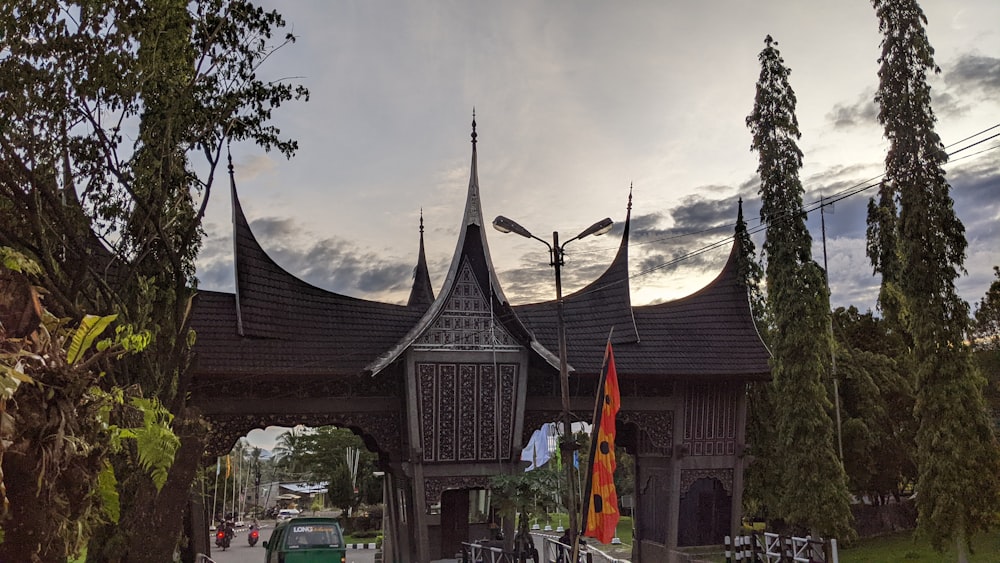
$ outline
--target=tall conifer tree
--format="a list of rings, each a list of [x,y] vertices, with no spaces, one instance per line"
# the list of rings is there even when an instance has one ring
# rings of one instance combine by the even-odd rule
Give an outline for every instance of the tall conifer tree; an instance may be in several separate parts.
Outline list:
[[[943,168],[948,156],[934,128],[936,119],[932,110],[927,71],[938,72],[925,30],[926,17],[915,0],[872,0],[882,35],[878,91],[879,119],[890,145],[886,159],[886,174],[880,194],[881,217],[887,218],[875,231],[894,229],[894,235],[881,240],[896,240],[894,248],[878,248],[879,256],[898,257],[898,291],[901,323],[911,336],[916,379],[917,454],[918,464],[917,504],[919,528],[939,550],[950,540],[957,541],[959,561],[964,561],[967,542],[973,534],[996,524],[1000,492],[1000,455],[982,394],[983,379],[976,372],[965,340],[969,329],[969,306],[956,294],[955,281],[962,271],[967,244],[962,223],[956,215]],[[880,241],[869,239],[869,249]],[[898,217],[892,217],[892,208],[898,209]]]
[[[772,422],[771,386],[766,384],[754,384],[748,391],[747,439],[754,461],[748,468],[745,476],[744,511],[748,516],[768,518],[777,504],[776,495],[781,480],[780,473],[781,465],[777,455]],[[756,258],[756,251],[744,218],[741,198],[739,203],[737,223],[734,237],[737,245],[739,282],[747,291],[749,303],[757,329],[764,341],[768,342],[769,319],[766,300],[761,284],[764,278],[763,268]]]
[[[788,80],[790,71],[784,64],[774,40],[769,35],[759,56],[761,67],[753,112],[745,120],[754,137],[751,149],[759,154],[760,194],[762,198],[761,218],[768,228],[763,250],[766,258],[767,299],[772,320],[771,340],[773,386],[771,393],[777,434],[774,451],[782,457],[783,484],[777,492],[776,514],[790,524],[824,536],[848,537],[853,534],[846,476],[834,445],[834,425],[830,415],[832,406],[824,380],[830,347],[829,298],[824,272],[811,257],[811,237],[806,227],[803,210],[803,189],[798,174],[803,156],[795,141],[800,137],[795,111],[796,98]]]

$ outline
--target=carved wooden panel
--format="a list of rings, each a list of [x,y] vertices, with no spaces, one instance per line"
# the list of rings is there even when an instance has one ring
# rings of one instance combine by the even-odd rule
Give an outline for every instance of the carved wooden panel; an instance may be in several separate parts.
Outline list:
[[[456,281],[440,314],[423,335],[414,342],[413,350],[485,350],[514,351],[524,349],[494,317],[490,300],[484,295],[469,263],[463,259]]]
[[[685,411],[684,442],[689,456],[736,455],[736,437],[737,391],[735,386],[730,384],[720,385],[690,385],[685,396]]]
[[[717,479],[721,483],[728,495],[733,495],[733,469],[691,469],[681,471],[680,494],[683,496],[697,480],[705,478]]]
[[[428,508],[435,503],[440,502],[443,490],[462,489],[485,489],[489,488],[489,476],[449,476],[447,477],[429,477],[424,479],[424,493],[426,505]]]
[[[640,445],[647,443],[654,447],[668,449],[672,447],[673,433],[673,412],[665,410],[659,411],[629,411],[623,410],[618,413],[618,423],[634,423],[641,431]]]
[[[192,391],[200,397],[253,398],[306,398],[325,397],[338,398],[361,397],[403,397],[403,392],[399,378],[384,375],[373,377],[369,375],[347,376],[305,376],[296,379],[295,385],[290,385],[288,380],[278,378],[270,380],[263,377],[254,377],[250,385],[246,376],[224,378],[220,377],[202,378],[195,381]]]
[[[417,379],[419,434],[421,440],[422,460],[429,463],[437,462],[490,461],[509,459],[512,455],[515,405],[518,381],[518,364],[417,362],[416,367]]]
[[[474,396],[478,397],[479,441],[478,457],[482,459],[495,459],[497,455],[498,436],[497,429],[497,381],[496,372],[493,365],[482,365],[478,377],[479,392]],[[477,432],[470,432],[468,436],[473,436]]]

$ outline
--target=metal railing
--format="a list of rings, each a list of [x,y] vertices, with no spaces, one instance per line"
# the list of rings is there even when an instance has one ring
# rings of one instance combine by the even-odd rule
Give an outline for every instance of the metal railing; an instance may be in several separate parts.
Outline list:
[[[810,536],[802,537],[787,536],[767,532],[736,536],[730,544],[730,537],[726,535],[726,562],[740,563],[839,563],[839,556],[836,539],[823,540],[815,539]]]
[[[510,552],[505,552],[502,548],[473,543],[462,542],[462,559],[463,563],[516,563],[516,558],[514,554]]]

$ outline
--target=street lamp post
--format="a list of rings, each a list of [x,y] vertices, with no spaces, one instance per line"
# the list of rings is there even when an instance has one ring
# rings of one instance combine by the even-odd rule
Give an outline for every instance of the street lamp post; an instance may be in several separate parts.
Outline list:
[[[503,233],[513,232],[523,237],[538,240],[548,247],[550,255],[550,265],[554,268],[556,293],[557,325],[560,369],[560,387],[562,410],[563,440],[559,443],[565,470],[568,490],[567,507],[569,514],[569,538],[575,560],[577,550],[579,530],[577,508],[577,493],[573,485],[575,481],[574,474],[573,453],[577,448],[572,432],[572,423],[569,390],[567,348],[561,279],[561,268],[564,263],[564,248],[568,243],[591,235],[598,236],[609,232],[613,224],[611,218],[606,218],[593,224],[579,234],[560,245],[558,232],[554,230],[552,244],[536,236],[514,221],[503,216],[497,216],[493,222],[494,228]]]

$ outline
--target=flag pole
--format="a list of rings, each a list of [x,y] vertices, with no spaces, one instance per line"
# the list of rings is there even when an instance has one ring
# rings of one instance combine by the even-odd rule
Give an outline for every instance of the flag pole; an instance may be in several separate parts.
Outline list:
[[[213,504],[212,521],[214,525],[214,523],[217,512],[218,504],[217,506],[218,494],[218,483],[221,466],[221,458],[217,457],[217,467],[215,479],[215,484],[213,496]]]
[[[612,326],[608,336],[605,352],[597,388],[597,395],[595,399],[595,408],[592,420],[591,440],[587,471],[586,483],[581,495],[583,501],[581,515],[581,535],[586,532],[588,524],[588,518],[592,493],[593,461],[596,453],[597,441],[597,434],[600,427],[603,410],[603,403],[604,389],[606,381],[610,346],[614,327]],[[579,535],[577,535],[572,547],[570,561],[578,561],[579,551]]]

